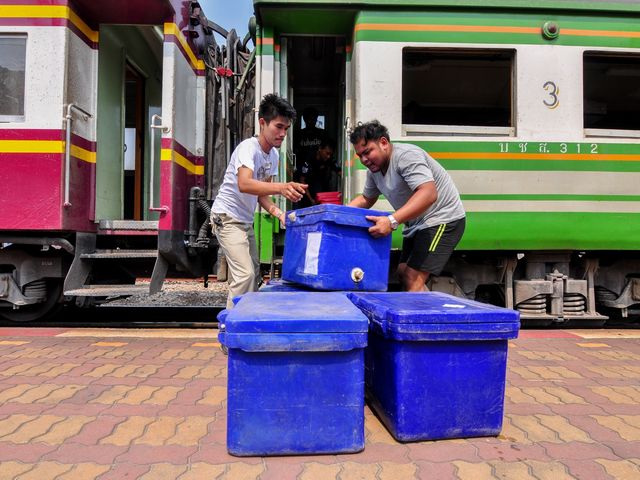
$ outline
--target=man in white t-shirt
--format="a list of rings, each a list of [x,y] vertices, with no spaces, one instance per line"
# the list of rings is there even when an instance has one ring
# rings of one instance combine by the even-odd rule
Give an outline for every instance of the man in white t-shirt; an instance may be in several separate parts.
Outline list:
[[[231,157],[220,190],[213,203],[211,217],[212,229],[226,258],[228,267],[229,294],[227,300],[227,308],[233,308],[232,298],[257,289],[260,279],[260,265],[253,227],[254,213],[258,202],[270,214],[278,218],[284,223],[284,212],[277,207],[270,198],[271,195],[282,195],[294,202],[300,201],[308,185],[294,182],[282,183],[273,183],[271,178],[277,174],[279,155],[277,150],[281,145],[290,127],[295,120],[296,112],[286,100],[274,94],[269,94],[263,98],[258,111],[260,130],[259,135],[245,140],[238,145]]]

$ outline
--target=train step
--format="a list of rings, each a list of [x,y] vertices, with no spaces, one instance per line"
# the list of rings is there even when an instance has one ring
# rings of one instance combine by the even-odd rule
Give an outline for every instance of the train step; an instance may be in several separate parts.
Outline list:
[[[92,253],[82,253],[79,258],[86,259],[130,259],[157,258],[158,253],[157,250],[138,250],[116,249],[104,249],[98,250]]]
[[[98,227],[98,235],[157,235],[158,229],[158,221],[147,221],[125,220],[100,220]]]
[[[149,286],[133,285],[88,285],[82,288],[64,291],[64,296],[85,297],[106,297],[127,296],[139,294],[149,293]]]

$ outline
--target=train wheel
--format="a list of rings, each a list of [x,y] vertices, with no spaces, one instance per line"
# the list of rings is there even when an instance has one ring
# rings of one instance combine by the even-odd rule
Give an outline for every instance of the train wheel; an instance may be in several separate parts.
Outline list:
[[[15,310],[11,309],[0,309],[0,318],[16,323],[33,322],[39,320],[45,320],[59,311],[62,306],[60,300],[62,296],[63,288],[62,280],[51,279],[46,281],[46,300],[40,303],[23,307]]]

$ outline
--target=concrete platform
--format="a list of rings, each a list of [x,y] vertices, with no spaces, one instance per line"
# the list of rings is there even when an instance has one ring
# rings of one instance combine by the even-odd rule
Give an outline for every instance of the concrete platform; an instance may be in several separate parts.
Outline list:
[[[389,480],[418,479],[640,479],[640,330],[523,331],[510,345],[504,427],[500,437],[401,444],[394,441],[370,410],[366,411],[366,450],[353,455],[259,458],[235,458],[226,453],[226,358],[220,351],[215,330],[113,330],[0,328],[0,480],[55,479],[236,479],[287,480],[366,479]]]

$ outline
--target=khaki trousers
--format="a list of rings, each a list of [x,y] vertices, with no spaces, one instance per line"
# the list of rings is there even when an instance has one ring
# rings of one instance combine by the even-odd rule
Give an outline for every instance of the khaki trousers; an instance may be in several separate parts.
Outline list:
[[[227,301],[227,309],[231,309],[233,305],[232,299],[237,296],[257,290],[261,279],[259,258],[252,224],[243,223],[223,213],[211,213],[211,220],[212,228],[227,261],[229,290]]]

